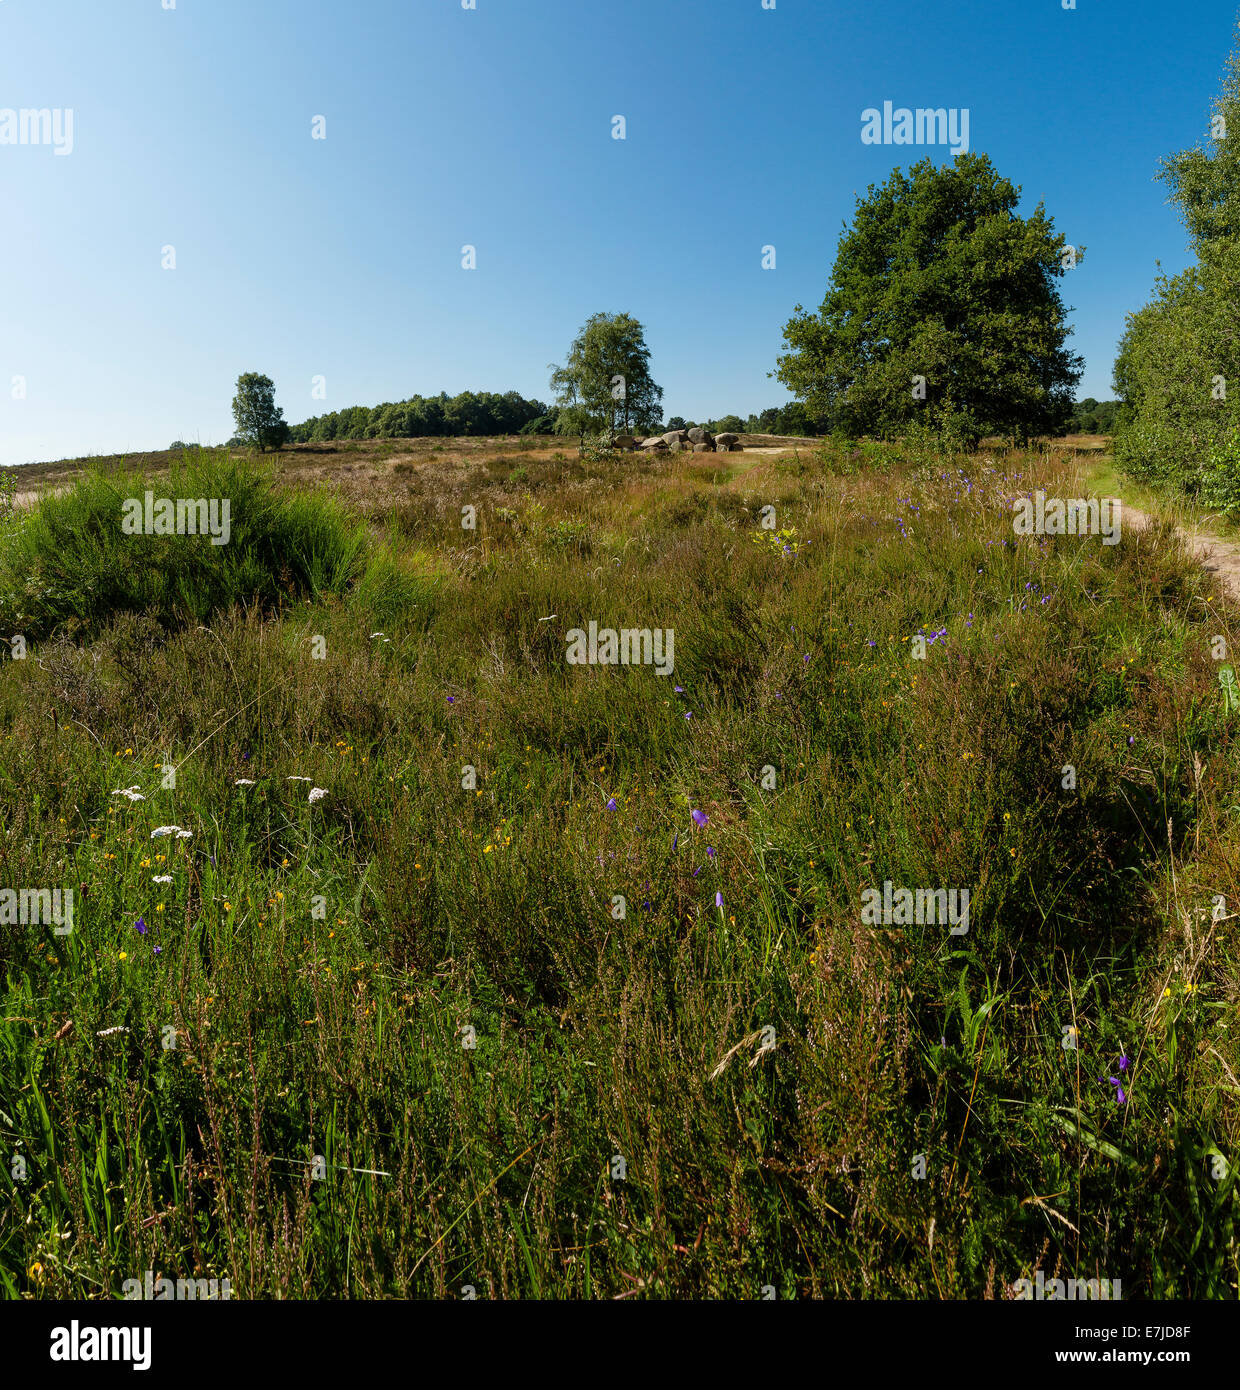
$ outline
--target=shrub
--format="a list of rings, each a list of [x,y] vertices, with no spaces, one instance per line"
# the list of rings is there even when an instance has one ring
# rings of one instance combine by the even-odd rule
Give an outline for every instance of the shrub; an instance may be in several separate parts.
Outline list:
[[[79,636],[97,633],[121,612],[148,613],[167,629],[204,621],[236,602],[274,611],[287,598],[343,592],[358,573],[366,533],[337,503],[322,494],[285,492],[250,460],[221,459],[200,451],[160,481],[129,471],[85,474],[65,495],[43,497],[38,508],[0,543],[0,625],[35,639],[58,632]],[[229,504],[228,540],[216,546],[208,536],[127,534],[121,527],[128,498],[143,503],[148,490],[158,497],[207,499]]]

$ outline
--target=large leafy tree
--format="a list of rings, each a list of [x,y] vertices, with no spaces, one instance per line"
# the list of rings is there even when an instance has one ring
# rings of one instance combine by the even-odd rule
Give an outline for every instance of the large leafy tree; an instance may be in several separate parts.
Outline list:
[[[239,375],[236,385],[237,393],[232,404],[237,436],[246,443],[263,451],[269,448],[277,448],[286,441],[289,435],[289,428],[284,419],[282,410],[274,404],[274,384],[268,376],[252,373]]]
[[[1162,160],[1158,176],[1170,190],[1171,200],[1177,204],[1197,255],[1208,255],[1210,248],[1240,239],[1240,46],[1227,59],[1221,91],[1212,108],[1209,139],[1189,149],[1175,153]]]
[[[1197,263],[1173,278],[1160,276],[1151,302],[1129,316],[1114,367],[1114,385],[1122,400],[1115,455],[1125,471],[1135,476],[1170,481],[1209,504],[1233,511],[1240,508],[1240,284],[1240,109],[1240,43],[1227,60],[1221,92],[1214,104],[1207,141],[1163,159],[1159,173],[1185,223]]]
[[[938,168],[927,159],[869,189],[841,238],[830,286],[817,315],[798,306],[783,332],[790,351],[779,358],[775,375],[804,403],[807,413],[853,435],[893,436],[922,428],[969,445],[990,432],[1023,438],[1056,429],[1069,414],[1082,363],[1064,347],[1070,332],[1057,281],[1080,249],[1069,252],[1040,203],[1029,217],[1018,216],[1019,190],[999,175],[985,155],[965,154]]]
[[[663,390],[651,378],[649,364],[650,355],[641,323],[628,314],[598,313],[589,318],[571,345],[565,366],[552,366],[551,385],[560,408],[556,431],[563,434],[654,428],[661,420]]]

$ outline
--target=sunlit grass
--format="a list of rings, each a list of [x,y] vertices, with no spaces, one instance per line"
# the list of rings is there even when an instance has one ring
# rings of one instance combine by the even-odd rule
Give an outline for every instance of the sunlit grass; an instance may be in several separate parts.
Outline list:
[[[1058,456],[916,457],[872,444],[727,459],[727,472],[652,460],[551,464],[528,453],[369,511],[365,558],[314,589],[235,593],[198,623],[98,613],[98,632],[39,642],[0,670],[0,887],[75,887],[74,933],[0,925],[0,1152],[23,1155],[28,1176],[0,1180],[0,1278],[12,1297],[101,1297],[149,1269],[230,1280],[237,1296],[502,1297],[879,1296],[996,1297],[1036,1268],[1122,1280],[1125,1297],[1235,1295],[1234,1177],[1214,1178],[1211,1153],[1234,1154],[1237,1128],[1235,731],[1208,642],[1232,622],[1214,584],[1155,535],[1104,548],[1087,538],[1015,538],[1009,499],[1034,484],[1066,489],[1076,476]],[[589,622],[675,629],[675,673],[566,665],[565,632]],[[886,881],[970,889],[970,932],[862,925],[861,893]]]

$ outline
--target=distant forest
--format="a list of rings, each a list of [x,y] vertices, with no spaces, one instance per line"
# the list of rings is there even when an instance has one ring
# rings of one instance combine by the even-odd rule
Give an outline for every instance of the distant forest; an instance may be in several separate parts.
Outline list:
[[[372,408],[357,406],[315,417],[290,427],[289,440],[302,443],[343,439],[468,436],[488,436],[535,432],[527,427],[541,420],[555,419],[546,403],[523,398],[517,391],[498,393],[466,391],[450,398],[445,391],[434,397],[414,396],[402,402],[381,404]]]
[[[558,410],[538,400],[523,398],[516,390],[503,393],[465,391],[450,398],[445,391],[433,397],[414,396],[402,402],[353,407],[314,417],[289,428],[289,441],[297,443],[350,439],[554,434]],[[812,418],[803,405],[796,401],[744,417],[732,415],[695,423],[675,415],[668,420],[668,428],[680,428],[700,422],[714,430],[794,436],[815,436],[830,433],[828,422]],[[1087,398],[1077,403],[1062,433],[1113,434],[1119,402]]]
[[[1068,434],[1091,434],[1112,435],[1115,431],[1117,413],[1121,405],[1119,401],[1098,401],[1090,396],[1083,400],[1075,403],[1072,415],[1061,433]]]
[[[289,440],[295,444],[346,439],[554,434],[559,410],[540,401],[523,398],[517,391],[499,393],[466,391],[450,398],[445,391],[434,397],[411,396],[408,400],[371,407],[357,406],[311,418],[289,427]],[[813,421],[800,403],[794,402],[744,417],[729,415],[700,423],[715,428],[741,432],[809,436],[826,433],[825,422]],[[682,428],[691,423],[676,415],[668,420],[668,428]]]

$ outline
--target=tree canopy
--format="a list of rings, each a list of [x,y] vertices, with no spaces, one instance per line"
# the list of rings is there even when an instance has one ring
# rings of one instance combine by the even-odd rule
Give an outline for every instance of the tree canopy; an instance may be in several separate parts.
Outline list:
[[[556,432],[563,434],[579,434],[618,430],[649,430],[661,422],[663,391],[650,376],[650,354],[640,322],[628,314],[597,313],[589,318],[571,345],[565,366],[552,366],[551,385],[560,408]]]
[[[293,442],[312,442],[339,439],[471,436],[484,436],[521,433],[542,420],[550,433],[547,404],[523,398],[516,390],[500,393],[466,391],[450,398],[445,391],[429,398],[416,395],[402,402],[386,403],[373,407],[356,406],[309,419],[291,429]]]
[[[783,334],[790,351],[779,358],[775,374],[804,404],[808,415],[852,435],[893,436],[921,429],[970,445],[990,432],[1024,438],[1056,429],[1069,414],[1082,363],[1064,347],[1071,332],[1056,281],[1083,253],[1066,245],[1040,203],[1029,217],[1018,216],[1019,190],[999,175],[986,155],[964,154],[938,168],[929,158],[869,189],[840,240],[830,285],[817,315],[797,307]]]
[[[246,444],[264,451],[269,448],[277,448],[289,438],[289,428],[284,419],[282,410],[274,404],[274,384],[269,377],[255,373],[246,373],[239,376],[232,407],[238,438]]]
[[[1240,316],[1240,157],[1227,133],[1240,131],[1240,43],[1227,60],[1221,93],[1214,103],[1208,142],[1164,158],[1159,173],[1185,224],[1197,263],[1175,277],[1159,276],[1150,302],[1129,316],[1114,366],[1114,386],[1122,401],[1116,444],[1116,460],[1131,477],[1169,481],[1208,505],[1231,511],[1240,510],[1240,352],[1235,325]]]

